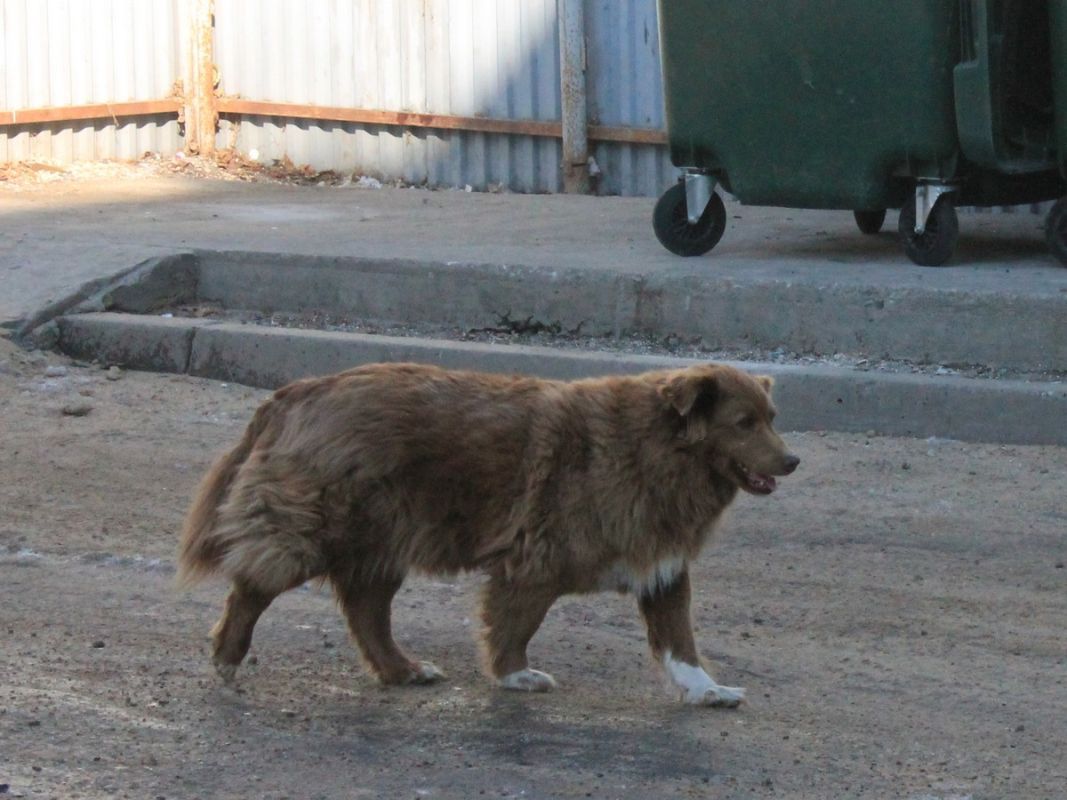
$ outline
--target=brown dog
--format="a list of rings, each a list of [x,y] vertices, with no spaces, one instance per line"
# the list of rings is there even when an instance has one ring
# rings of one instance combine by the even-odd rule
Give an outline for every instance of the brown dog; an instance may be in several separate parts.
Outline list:
[[[778,476],[791,473],[799,463],[772,428],[771,380],[717,364],[638,375],[565,382],[451,371],[410,364],[381,364],[289,384],[258,409],[241,442],[215,464],[205,478],[186,520],[179,558],[184,580],[220,570],[233,581],[222,617],[213,630],[214,664],[229,681],[247,652],[256,620],[277,595],[316,577],[330,579],[362,656],[384,684],[431,682],[443,676],[431,663],[412,660],[392,639],[390,603],[409,570],[441,574],[481,568],[489,574],[483,600],[484,643],[489,671],[504,688],[546,692],[556,685],[550,675],[529,668],[525,649],[553,602],[563,594],[615,590],[636,595],[653,651],[689,703],[736,706],[745,692],[716,684],[700,665],[690,623],[688,561],[697,555],[739,489],[769,495]]]

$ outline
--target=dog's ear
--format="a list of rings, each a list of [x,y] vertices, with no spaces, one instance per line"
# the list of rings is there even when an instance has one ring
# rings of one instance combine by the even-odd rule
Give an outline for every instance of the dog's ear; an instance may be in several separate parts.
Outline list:
[[[774,385],[775,381],[771,376],[761,375],[755,377],[757,381],[769,396]]]
[[[662,395],[680,416],[685,417],[696,411],[705,410],[714,405],[718,394],[718,386],[714,376],[706,374],[700,374],[696,375],[683,373],[672,378],[665,384],[661,390]]]

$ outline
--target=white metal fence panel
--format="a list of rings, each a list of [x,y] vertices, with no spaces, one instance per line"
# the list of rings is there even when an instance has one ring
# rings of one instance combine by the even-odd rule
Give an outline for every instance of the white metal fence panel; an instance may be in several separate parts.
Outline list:
[[[548,122],[561,119],[557,0],[216,0],[216,56],[223,94],[247,99],[350,108]],[[175,81],[187,76],[190,0],[0,0],[0,111],[161,99],[171,95]],[[549,192],[561,189],[561,145],[554,137],[249,116],[223,116],[217,143],[267,161],[288,158],[295,164],[444,186],[503,187],[526,192]],[[585,0],[590,123],[626,127],[663,127],[654,0]],[[0,127],[0,161],[134,159],[149,151],[170,155],[183,147],[179,125],[173,117],[141,117],[24,124]],[[598,190],[612,194],[657,194],[673,175],[662,146],[594,141],[592,152],[600,169]]]
[[[183,0],[0,0],[0,110],[8,110],[162,99],[172,95],[174,83],[183,75],[179,43],[184,15]],[[171,154],[182,148],[177,119],[157,116],[105,120],[97,119],[0,127],[0,162],[42,159],[64,163],[82,160],[135,159],[147,152]]]
[[[557,0],[245,0],[216,0],[216,53],[223,95],[245,99],[352,108],[522,120],[558,121],[561,115]],[[220,128],[219,147],[232,147],[265,161],[285,159],[323,169],[360,172],[387,180],[398,178],[410,183],[485,188],[504,186],[523,192],[548,192],[560,190],[560,141],[546,137],[246,116],[226,116]],[[596,124],[661,127],[663,119],[654,0],[586,0],[588,52],[588,90]],[[657,194],[673,173],[662,146],[598,143],[593,151],[601,171],[600,190],[611,194]]]
[[[660,60],[656,0],[585,0],[588,56],[587,88],[591,123],[614,126],[665,129],[664,102]],[[596,142],[593,153],[602,172],[599,190],[606,194],[639,195],[659,195],[671,184],[679,171],[671,165],[666,146]]]
[[[385,4],[376,0],[216,0],[216,53],[223,94],[249,99],[364,109],[558,121],[560,112],[555,0],[397,0]],[[285,158],[320,169],[348,170],[417,184],[489,186],[499,184],[521,191],[555,191],[559,184],[559,142],[543,138],[245,116],[223,121],[218,146],[235,146],[244,154],[255,152],[261,160]]]

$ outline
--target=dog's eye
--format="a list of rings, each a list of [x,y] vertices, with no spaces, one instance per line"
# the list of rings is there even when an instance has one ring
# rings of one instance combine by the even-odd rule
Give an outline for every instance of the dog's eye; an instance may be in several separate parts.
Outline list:
[[[742,418],[739,423],[739,426],[745,429],[753,429],[756,425],[757,421],[755,415],[749,415]]]

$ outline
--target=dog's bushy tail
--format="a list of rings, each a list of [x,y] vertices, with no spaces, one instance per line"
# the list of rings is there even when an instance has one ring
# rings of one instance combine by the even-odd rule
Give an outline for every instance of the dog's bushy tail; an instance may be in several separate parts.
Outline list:
[[[245,431],[242,439],[232,450],[218,458],[200,483],[185,519],[179,548],[177,585],[185,587],[218,570],[225,554],[222,544],[214,535],[218,519],[218,512],[239,469],[251,452],[257,440],[267,427],[276,411],[276,400],[270,400],[258,409]]]

